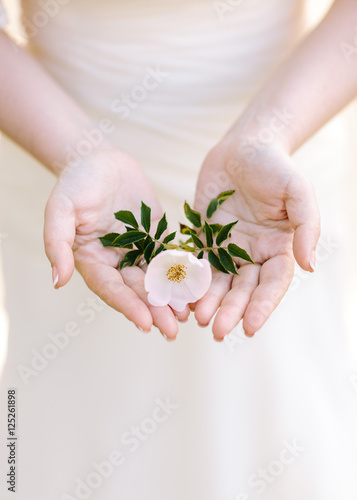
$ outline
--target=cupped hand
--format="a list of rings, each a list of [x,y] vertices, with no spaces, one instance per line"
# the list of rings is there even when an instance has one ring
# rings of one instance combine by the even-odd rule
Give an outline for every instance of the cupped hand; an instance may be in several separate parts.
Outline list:
[[[69,166],[63,171],[56,184],[46,205],[44,232],[45,250],[52,267],[53,279],[56,288],[63,287],[70,279],[76,266],[89,288],[110,306],[123,314],[143,331],[149,331],[154,323],[169,340],[176,337],[178,328],[174,313],[170,307],[152,307],[147,300],[147,294],[144,288],[144,271],[137,266],[125,268],[119,272],[119,264],[125,253],[123,249],[103,247],[98,237],[111,232],[124,232],[124,225],[115,219],[113,214],[122,209],[132,211],[139,222],[141,201],[145,202],[152,210],[152,225],[154,229],[163,214],[161,207],[152,189],[148,180],[139,166],[132,158],[117,150],[109,148],[104,150],[97,151],[77,164]],[[188,314],[188,308],[178,318],[185,319]]]
[[[267,145],[258,150],[246,150],[230,139],[225,139],[209,153],[203,164],[198,181],[194,208],[204,214],[210,200],[221,192],[232,189],[236,192],[222,204],[210,220],[224,225],[238,219],[238,223],[231,232],[231,237],[227,242],[233,242],[247,251],[254,261],[255,265],[243,260],[235,259],[239,266],[239,276],[227,275],[215,270],[210,289],[195,305],[195,317],[200,325],[207,325],[218,309],[212,328],[215,340],[222,340],[243,318],[243,328],[247,336],[251,336],[260,329],[283,297],[288,288],[294,274],[294,256],[301,269],[312,272],[315,267],[315,250],[320,232],[319,212],[315,195],[311,183],[297,168],[281,147]]]

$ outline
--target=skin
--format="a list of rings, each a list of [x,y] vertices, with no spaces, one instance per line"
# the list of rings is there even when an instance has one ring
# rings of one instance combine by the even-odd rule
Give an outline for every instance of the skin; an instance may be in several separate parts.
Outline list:
[[[203,214],[212,194],[207,198],[207,185],[218,171],[225,174],[226,186],[217,185],[217,194],[226,189],[236,189],[234,196],[221,206],[213,220],[222,223],[240,219],[239,223],[232,233],[232,240],[247,250],[256,263],[255,267],[243,261],[239,276],[232,278],[215,272],[210,290],[201,300],[191,306],[200,325],[207,325],[218,309],[213,325],[214,337],[220,341],[243,317],[243,326],[247,335],[253,335],[264,323],[283,296],[292,278],[294,258],[303,269],[312,271],[314,264],[314,252],[320,231],[318,211],[312,187],[306,178],[294,168],[290,155],[325,123],[355,97],[357,88],[357,64],[348,64],[340,48],[341,41],[353,44],[357,22],[357,9],[354,0],[337,0],[325,19],[257,95],[245,112],[222,140],[208,155],[202,167],[197,186],[196,206]],[[64,286],[69,280],[76,266],[90,288],[112,307],[122,313],[144,331],[149,331],[153,324],[172,341],[178,334],[178,326],[174,315],[183,321],[189,316],[189,308],[179,314],[167,307],[158,308],[148,305],[143,285],[144,269],[134,267],[118,272],[117,268],[121,255],[115,250],[102,247],[96,237],[110,231],[121,232],[122,224],[113,220],[112,214],[122,207],[131,210],[138,217],[141,199],[153,208],[154,228],[162,214],[162,209],[140,166],[131,158],[106,141],[74,166],[66,161],[66,147],[75,147],[82,138],[82,130],[94,127],[90,119],[29,54],[16,47],[4,33],[0,31],[0,59],[7,72],[0,72],[0,128],[53,172],[59,178],[46,206],[44,236],[46,253],[50,261],[54,280],[58,277],[56,288]],[[295,118],[290,124],[274,134],[273,141],[253,153],[246,145],[274,118],[276,109],[283,111],[286,107]],[[26,92],[21,79],[19,74],[26,74]]]
[[[254,261],[255,265],[241,259],[234,259],[240,267],[238,276],[228,275],[214,271],[211,288],[195,307],[195,315],[198,322],[203,325],[208,324],[214,314],[219,309],[213,324],[213,333],[216,340],[222,340],[244,317],[243,326],[246,335],[251,336],[261,327],[283,297],[293,277],[295,257],[301,267],[310,271],[310,255],[315,247],[319,234],[319,211],[312,186],[293,166],[289,156],[274,148],[259,152],[253,160],[232,152],[233,146],[222,143],[219,147],[212,151],[205,161],[198,184],[198,193],[204,192],[205,181],[220,169],[227,174],[227,187],[236,191],[212,217],[212,221],[225,224],[238,219],[238,223],[231,232],[231,238],[224,242],[225,247],[230,241],[245,249]],[[235,157],[237,164],[229,163],[225,155]]]
[[[123,224],[113,218],[113,214],[122,207],[132,211],[139,219],[141,200],[152,208],[153,231],[163,212],[150,183],[135,160],[117,149],[106,140],[75,165],[67,164],[67,148],[74,148],[83,138],[82,129],[91,130],[96,126],[80,108],[49,76],[39,64],[27,53],[14,45],[4,32],[0,32],[0,59],[8,71],[0,73],[0,129],[28,151],[57,176],[58,180],[45,208],[44,240],[46,253],[52,267],[52,274],[56,289],[66,285],[76,267],[92,291],[97,294],[109,305],[123,314],[139,328],[147,333],[154,324],[170,340],[175,339],[178,332],[178,325],[175,316],[184,322],[189,314],[189,308],[179,313],[168,307],[152,307],[147,301],[143,283],[145,270],[135,267],[118,272],[117,268],[123,254],[115,250],[103,247],[97,238],[109,232],[123,232]],[[18,78],[18,74],[26,74],[26,88],[24,93],[23,80]]]
[[[235,189],[235,193],[231,199],[223,204],[215,214],[214,222],[226,223],[236,219],[240,221],[233,231],[231,241],[246,249],[257,265],[236,261],[242,266],[238,277],[229,277],[216,273],[209,291],[194,307],[196,320],[202,325],[207,325],[218,309],[212,328],[215,339],[221,341],[243,318],[243,328],[247,336],[251,336],[260,329],[283,297],[293,277],[294,258],[303,270],[313,272],[316,264],[315,251],[320,232],[319,213],[313,189],[309,181],[295,167],[290,155],[332,117],[355,97],[357,90],[357,65],[341,50],[341,42],[355,44],[357,17],[357,6],[352,0],[338,0],[322,22],[273,77],[255,98],[242,116],[222,140],[208,155],[201,169],[196,192],[196,207],[203,214],[213,193],[206,197],[207,187],[221,173],[227,181],[217,189],[217,194],[228,189]],[[273,130],[273,139],[267,144],[259,143],[259,132],[268,126]],[[285,127],[276,122],[277,111],[287,110],[291,118]]]

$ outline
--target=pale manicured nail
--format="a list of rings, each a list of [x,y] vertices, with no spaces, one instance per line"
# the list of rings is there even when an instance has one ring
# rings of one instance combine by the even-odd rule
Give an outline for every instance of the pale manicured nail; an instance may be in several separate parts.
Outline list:
[[[55,288],[58,283],[59,279],[59,277],[56,266],[53,266],[52,271],[52,275],[53,285]]]
[[[313,273],[316,269],[316,255],[314,249],[311,253],[310,260],[309,264],[312,271]]]
[[[168,338],[167,335],[161,332],[162,336],[164,337],[167,342],[172,342],[176,340],[176,336],[175,338]]]
[[[213,335],[213,340],[219,343],[223,341],[223,339],[218,339],[214,336]]]
[[[175,315],[176,320],[181,323],[185,323],[188,322],[188,318],[187,318],[183,320],[180,319],[176,316]]]
[[[151,330],[145,330],[140,326],[138,326],[136,325],[139,330],[144,333],[150,333]]]

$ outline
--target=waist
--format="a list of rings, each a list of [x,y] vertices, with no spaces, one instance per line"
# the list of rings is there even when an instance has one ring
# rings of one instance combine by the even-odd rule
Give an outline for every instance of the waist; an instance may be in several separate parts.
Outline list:
[[[277,66],[287,50],[293,45],[301,29],[301,2],[297,0],[289,2],[278,0],[242,0],[221,19],[214,7],[215,3],[207,0],[188,2],[181,0],[148,2],[143,0],[124,2],[108,0],[101,5],[93,0],[73,0],[61,7],[56,15],[48,19],[48,23],[41,28],[34,25],[36,18],[36,2],[28,0],[24,2],[24,25],[34,27],[33,36],[29,37],[29,46],[31,50],[57,80],[83,104],[107,107],[119,94],[126,93],[144,81],[149,86],[164,82],[162,88],[166,92],[156,92],[164,106],[172,103],[175,107],[229,102],[241,97],[245,99],[261,85],[263,79]],[[154,71],[159,71],[158,81],[149,76]]]

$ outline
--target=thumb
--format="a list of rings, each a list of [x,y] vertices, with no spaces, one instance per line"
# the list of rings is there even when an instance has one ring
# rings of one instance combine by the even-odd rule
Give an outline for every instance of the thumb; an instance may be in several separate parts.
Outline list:
[[[60,193],[54,189],[46,205],[45,211],[44,236],[45,251],[52,267],[52,276],[54,287],[59,288],[67,283],[70,279],[74,271],[74,258],[72,248],[76,232],[74,208],[72,203],[67,197]]]
[[[289,183],[287,191],[286,206],[288,216],[291,224],[294,230],[293,250],[296,261],[301,268],[307,271],[314,272],[316,265],[316,257],[315,253],[316,247],[320,234],[320,220],[319,209],[315,193],[312,184],[302,173],[295,171]]]

